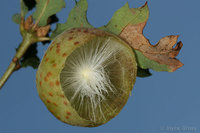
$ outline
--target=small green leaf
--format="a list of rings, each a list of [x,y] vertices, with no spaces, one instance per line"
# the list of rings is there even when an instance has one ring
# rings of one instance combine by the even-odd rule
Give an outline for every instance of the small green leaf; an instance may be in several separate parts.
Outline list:
[[[76,3],[76,5],[71,11],[69,14],[69,16],[66,23],[62,24],[57,24],[56,28],[52,33],[51,38],[53,38],[57,36],[57,35],[61,33],[65,30],[67,30],[71,28],[80,27],[92,27],[88,22],[87,18],[86,14],[87,16],[87,11],[88,5],[87,0],[80,0],[80,1]]]
[[[12,21],[17,24],[20,24],[21,20],[21,15],[17,13],[12,16]]]
[[[49,17],[55,14],[61,10],[61,9],[65,7],[65,1],[63,0],[38,0],[35,2],[37,2],[36,6],[36,10],[33,15],[34,20],[39,21],[38,25],[40,26],[44,26],[47,25],[47,21]]]
[[[23,68],[30,66],[34,68],[35,70],[37,68],[40,62],[40,60],[37,55],[37,44],[32,44],[26,52],[22,59],[20,61],[21,67],[25,67]]]
[[[147,4],[139,8],[129,8],[129,6],[127,2],[123,7],[116,11],[111,19],[108,24],[102,27],[99,28],[102,29],[103,29],[113,33],[117,35],[119,35],[122,30],[129,24],[137,24],[142,22],[146,22],[148,20],[149,14],[149,10]]]
[[[137,69],[137,77],[142,77],[140,78],[148,77],[152,75],[149,71],[149,69],[143,69],[139,67]]]
[[[36,0],[20,0],[21,8],[21,14],[17,13],[12,16],[12,19],[14,23],[19,24],[21,23],[21,17],[23,17],[23,19],[28,12],[30,10],[34,7],[36,2],[34,1]]]

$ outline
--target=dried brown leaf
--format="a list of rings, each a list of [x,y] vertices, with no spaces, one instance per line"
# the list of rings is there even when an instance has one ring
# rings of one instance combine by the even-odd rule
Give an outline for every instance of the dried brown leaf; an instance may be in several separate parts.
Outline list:
[[[175,57],[179,54],[179,52],[180,50],[183,45],[182,42],[178,42],[174,49],[173,47],[176,43],[179,36],[177,35],[173,35],[167,36],[161,39],[160,40],[156,45],[151,45],[148,39],[144,37],[143,32],[143,30],[146,24],[146,22],[143,23],[137,24],[138,25],[129,24],[124,28],[120,34],[121,39],[122,38],[130,44],[130,46],[136,50],[140,51],[142,54],[151,60],[152,60],[160,64],[163,64],[168,66],[171,71],[174,71],[184,65]]]

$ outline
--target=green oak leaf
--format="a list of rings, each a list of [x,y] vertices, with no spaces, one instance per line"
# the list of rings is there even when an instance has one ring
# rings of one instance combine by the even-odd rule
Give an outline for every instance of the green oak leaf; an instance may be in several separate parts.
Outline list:
[[[26,13],[27,15],[28,9],[28,8],[24,2],[24,0],[20,0],[21,8],[21,14],[17,13],[12,16],[12,19],[14,23],[19,24],[21,23],[21,17],[25,17]]]
[[[23,17],[24,18],[28,12],[29,11],[34,7],[35,7],[36,3],[35,0],[20,0],[21,8],[21,14],[17,13],[12,16],[12,19],[14,23],[19,24],[21,23],[21,17]]]
[[[33,14],[33,16],[34,20],[39,21],[38,26],[43,26],[47,25],[47,21],[49,17],[55,14],[61,10],[61,9],[65,7],[65,1],[63,0],[38,0],[35,2],[37,2],[36,6],[36,10]]]
[[[37,44],[35,43],[36,44],[32,44],[28,49],[20,61],[21,67],[27,68],[26,67],[30,66],[35,69],[37,69],[40,62],[40,60],[38,56],[37,55]]]
[[[87,18],[86,14],[87,16],[87,11],[88,5],[87,0],[81,0],[78,2],[76,2],[76,4],[74,8],[73,8],[69,14],[68,18],[66,22],[67,23],[61,24],[57,24],[56,28],[52,33],[51,38],[53,38],[57,36],[57,35],[61,33],[65,30],[72,29],[70,28],[83,27],[92,27],[88,22]]]
[[[119,35],[122,30],[129,24],[137,24],[142,22],[146,22],[148,20],[149,14],[149,10],[147,5],[145,2],[145,5],[139,8],[129,8],[129,6],[127,2],[125,5],[115,12],[111,19],[108,23],[108,24],[102,27],[99,28],[105,30],[106,30],[113,33],[117,35]]]

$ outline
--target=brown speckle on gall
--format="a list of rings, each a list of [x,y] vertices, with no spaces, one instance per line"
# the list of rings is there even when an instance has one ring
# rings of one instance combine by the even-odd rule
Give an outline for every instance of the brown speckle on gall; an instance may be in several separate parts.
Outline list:
[[[44,97],[46,97],[44,93],[40,94]]]
[[[66,111],[67,115],[71,115],[71,112],[67,111],[67,113]]]
[[[59,86],[60,84],[60,83],[57,79],[56,81],[56,86]]]
[[[50,95],[48,96],[53,96],[53,93],[51,92],[47,93]]]
[[[56,54],[59,54],[60,53],[60,49],[57,49],[56,52]]]
[[[51,102],[48,98],[46,101],[47,103],[51,103]]]
[[[58,106],[57,103],[53,102],[54,105],[57,106]]]
[[[70,37],[69,36],[68,41],[70,41],[74,38],[72,37]]]
[[[58,95],[62,98],[66,97],[63,95],[65,94],[63,94]]]
[[[40,78],[42,78],[42,71],[40,74]]]
[[[68,55],[65,53],[64,52],[62,56],[65,57]]]
[[[52,113],[54,113],[54,111],[52,110],[48,110]]]
[[[50,81],[52,82],[49,82],[49,85],[52,87],[54,87],[54,82]]]
[[[47,58],[46,57],[45,62],[48,62],[49,58]]]
[[[50,47],[50,51],[54,48],[52,47],[54,46]]]
[[[52,66],[55,68],[57,65],[55,62]]]
[[[42,81],[40,81],[40,86],[42,86]]]
[[[56,46],[58,50],[60,47],[61,43],[57,43],[57,46]]]
[[[80,43],[77,41],[73,43],[75,44],[73,45],[78,45]]]
[[[48,82],[49,78],[46,76],[44,79],[45,82]]]
[[[66,105],[68,104],[67,101],[62,102]]]
[[[47,75],[47,77],[51,77],[52,76],[52,72],[48,72]]]

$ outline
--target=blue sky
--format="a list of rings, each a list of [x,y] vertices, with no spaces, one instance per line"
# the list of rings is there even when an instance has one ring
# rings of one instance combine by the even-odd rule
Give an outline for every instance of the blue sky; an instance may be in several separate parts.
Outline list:
[[[156,72],[152,71],[153,76],[146,78],[137,78],[136,83],[128,102],[118,116],[106,124],[99,127],[93,128],[74,127],[60,122],[48,111],[40,99],[37,93],[35,81],[35,77],[36,71],[31,68],[22,69],[14,73],[0,92],[0,133],[42,133],[46,132],[51,133],[64,133],[68,132],[73,133],[103,133],[111,132],[120,133],[165,133],[169,132],[200,133],[200,87],[199,83],[200,67],[199,53],[200,46],[199,42],[200,30],[199,0],[168,0],[164,1],[158,0],[149,0],[148,3],[150,11],[150,17],[144,31],[145,36],[150,39],[151,44],[155,44],[162,37],[173,34],[180,35],[179,41],[181,40],[184,45],[178,57],[185,65],[174,73],[162,72]],[[2,75],[15,53],[15,49],[22,39],[19,33],[18,25],[14,24],[11,19],[13,14],[19,12],[19,0],[1,0],[0,9],[1,14],[0,29],[1,48],[0,49],[0,75]],[[115,11],[121,7],[127,2],[133,7],[141,7],[145,2],[145,0],[88,0],[89,5],[88,12],[88,19],[91,24],[97,27],[101,26],[107,23]],[[66,0],[67,6],[58,15],[60,22],[65,22],[68,13],[74,5],[73,0]],[[39,51],[38,55],[41,57],[48,46],[39,45]]]

